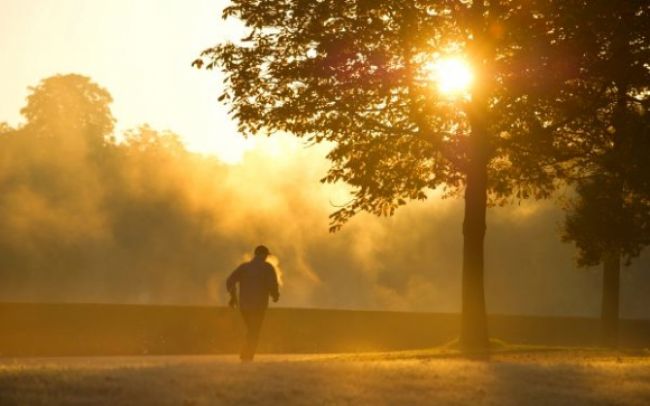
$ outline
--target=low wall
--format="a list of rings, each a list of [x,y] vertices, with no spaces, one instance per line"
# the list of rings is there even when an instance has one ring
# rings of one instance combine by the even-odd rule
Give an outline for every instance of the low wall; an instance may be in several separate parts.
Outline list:
[[[243,333],[243,328],[237,311],[222,307],[91,304],[48,304],[0,303],[0,356],[112,355],[143,354],[212,354],[237,352]],[[459,316],[455,314],[273,308],[268,311],[261,338],[260,352],[286,353],[317,352],[321,353],[415,349],[436,346],[454,339],[458,334]],[[489,320],[490,336],[514,343],[578,346],[593,346],[597,344],[600,323],[595,319],[490,315]],[[650,320],[622,320],[621,325],[621,345],[629,347],[650,347]]]

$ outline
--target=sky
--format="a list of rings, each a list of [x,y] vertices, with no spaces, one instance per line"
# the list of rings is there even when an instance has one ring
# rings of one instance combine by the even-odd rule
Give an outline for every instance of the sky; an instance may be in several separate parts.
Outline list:
[[[188,148],[193,151],[215,154],[224,162],[237,162],[246,148],[250,148],[254,142],[237,134],[235,125],[228,117],[227,108],[217,102],[221,80],[219,73],[191,68],[191,63],[202,50],[230,38],[236,38],[241,29],[235,22],[222,20],[220,16],[225,0],[22,0],[1,0],[0,5],[0,54],[3,60],[0,76],[0,120],[15,125],[21,121],[20,108],[24,106],[29,86],[35,86],[40,80],[56,74],[77,73],[87,76],[110,91],[114,99],[112,110],[117,120],[118,132],[146,123],[157,129],[169,129],[181,135]]]

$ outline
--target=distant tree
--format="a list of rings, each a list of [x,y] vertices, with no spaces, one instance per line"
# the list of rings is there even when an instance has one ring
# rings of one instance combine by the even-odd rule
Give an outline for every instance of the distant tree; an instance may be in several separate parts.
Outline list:
[[[563,240],[570,242],[574,242],[578,250],[578,266],[588,266],[603,265],[602,299],[601,312],[602,332],[601,341],[604,346],[616,346],[618,342],[618,330],[621,262],[628,264],[639,255],[644,247],[650,244],[650,200],[647,195],[640,195],[626,188],[621,180],[607,175],[600,175],[580,183],[577,188],[578,195],[569,207],[565,221]]]
[[[116,183],[115,193],[128,205],[132,205],[134,200],[145,199],[139,202],[140,206],[150,199],[160,199],[160,196],[168,192],[172,195],[181,194],[176,190],[183,180],[192,169],[186,166],[194,159],[191,153],[186,150],[178,135],[169,131],[159,131],[147,125],[124,131],[122,141],[117,148],[120,168],[116,168],[116,173],[125,178]],[[178,169],[186,167],[185,171]]]
[[[19,179],[55,204],[64,196],[73,196],[81,190],[95,187],[110,166],[113,142],[114,119],[110,109],[112,98],[109,92],[87,77],[75,74],[51,76],[40,81],[38,85],[29,88],[26,105],[20,110],[26,122],[17,129],[11,141],[14,145],[14,150],[21,150],[25,158],[22,163],[17,162],[13,165],[14,179]]]
[[[328,156],[332,164],[324,182],[345,181],[354,188],[353,201],[331,215],[333,231],[360,210],[387,216],[410,200],[427,198],[427,190],[442,188],[450,195],[464,192],[465,202],[462,299],[461,345],[465,348],[486,348],[488,341],[483,283],[485,220],[487,204],[512,198],[546,197],[569,166],[556,164],[577,156],[589,145],[574,142],[576,137],[560,130],[580,112],[580,104],[572,112],[565,107],[573,101],[571,92],[564,94],[563,104],[555,103],[566,79],[573,74],[573,67],[562,64],[576,49],[552,41],[560,29],[552,25],[557,19],[554,2],[519,1],[491,2],[461,1],[345,0],[339,1],[235,0],[223,11],[223,18],[237,17],[246,24],[249,34],[238,43],[225,43],[204,51],[194,66],[224,69],[226,89],[220,99],[229,103],[243,133],[286,131],[314,142],[330,141],[334,146]],[[462,97],[451,99],[436,92],[426,68],[434,59],[455,54],[465,55],[474,68],[474,86]]]
[[[72,149],[85,148],[96,151],[112,141],[114,124],[114,120],[110,108],[112,98],[109,92],[95,83],[89,78],[78,74],[54,75],[43,80],[36,86],[30,88],[30,93],[27,98],[27,105],[20,111],[26,120],[25,131],[41,139],[50,139]]]
[[[577,196],[568,209],[563,239],[574,242],[578,249],[578,265],[583,266],[603,265],[603,288],[601,313],[603,344],[613,346],[617,345],[619,308],[619,280],[621,261],[628,263],[640,253],[643,247],[650,243],[650,187],[650,165],[647,160],[650,155],[650,68],[650,44],[648,40],[650,29],[650,4],[638,1],[609,2],[600,0],[582,4],[576,10],[584,17],[572,25],[565,24],[568,34],[580,42],[581,53],[574,57],[581,67],[577,76],[570,84],[582,98],[582,104],[591,106],[591,113],[583,116],[578,126],[570,127],[571,132],[581,132],[581,137],[594,146],[580,177],[577,181]]]
[[[177,134],[167,131],[160,132],[152,128],[148,125],[143,125],[135,129],[127,130],[124,134],[124,139],[122,144],[127,152],[132,153],[156,153],[160,154],[175,155],[187,152],[180,138]]]

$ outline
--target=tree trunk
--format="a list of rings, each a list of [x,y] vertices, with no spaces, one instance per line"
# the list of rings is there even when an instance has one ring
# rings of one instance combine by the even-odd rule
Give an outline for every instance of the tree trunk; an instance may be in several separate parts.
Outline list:
[[[488,156],[485,102],[481,94],[475,90],[468,112],[471,128],[467,146],[468,158],[468,164],[466,171],[465,205],[463,228],[462,304],[460,343],[461,348],[465,350],[488,350],[488,339],[484,287],[484,241],[486,230],[487,189],[487,170]]]
[[[484,239],[486,228],[487,173],[486,164],[473,164],[467,174],[467,180],[465,194],[465,207],[463,229],[463,257],[462,280],[462,314],[460,340],[461,348],[468,350],[484,350],[488,348],[488,340],[484,288]]]
[[[620,268],[620,255],[616,252],[611,252],[604,257],[603,270],[603,285],[601,315],[601,345],[608,347],[617,347],[618,343],[619,311],[619,290]]]
[[[487,189],[487,178],[488,150],[485,99],[479,90],[475,90],[468,106],[468,113],[471,129],[467,145],[468,161],[466,172],[465,204],[463,228],[462,304],[460,343],[461,348],[467,350],[488,350],[488,339],[484,287],[484,241],[486,230]]]

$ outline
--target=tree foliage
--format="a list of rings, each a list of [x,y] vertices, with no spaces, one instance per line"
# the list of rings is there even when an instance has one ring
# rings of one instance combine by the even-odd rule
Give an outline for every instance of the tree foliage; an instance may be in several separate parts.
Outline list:
[[[650,3],[636,1],[608,2],[604,0],[581,4],[580,10],[584,17],[571,27],[573,35],[580,36],[582,52],[576,57],[581,67],[579,74],[570,85],[582,90],[582,104],[591,106],[592,112],[571,128],[572,132],[581,133],[585,140],[595,146],[577,182],[577,196],[570,206],[565,224],[564,240],[575,242],[579,252],[578,263],[583,266],[601,264],[608,255],[623,256],[628,262],[639,254],[642,248],[650,242],[650,165],[647,158],[650,154],[650,48],[648,36],[650,29]]]
[[[580,146],[556,130],[576,114],[559,108],[552,102],[575,67],[558,68],[561,60],[576,51],[564,42],[553,43],[549,2],[493,2],[481,9],[467,1],[333,1],[237,0],[224,10],[223,17],[238,17],[249,27],[249,35],[238,43],[224,43],[205,51],[194,65],[224,69],[226,87],[221,99],[229,103],[243,133],[286,131],[314,142],[328,141],[334,145],[328,157],[332,164],[324,182],[344,181],[354,187],[354,200],[332,215],[334,230],[359,210],[388,215],[409,199],[425,199],[429,189],[444,188],[449,194],[461,190],[472,158],[469,143],[472,117],[480,117],[486,130],[483,134],[491,198],[547,196],[564,167],[556,164],[577,155]],[[437,93],[426,69],[435,58],[457,54],[469,57],[477,79],[470,98],[453,99]],[[565,95],[567,104],[574,100]]]
[[[602,264],[608,254],[616,253],[624,257],[627,263],[639,255],[642,249],[650,243],[650,205],[648,199],[633,193],[621,193],[620,183],[607,176],[599,176],[580,183],[577,189],[578,197],[572,202],[565,221],[564,230],[564,241],[574,241],[578,249],[578,265],[583,266],[592,266]]]
[[[65,75],[56,75],[42,80],[37,86],[30,88],[30,94],[27,99],[27,104],[21,111],[22,115],[26,118],[30,131],[43,137],[63,137],[67,135],[76,134],[87,139],[87,141],[101,145],[111,137],[115,121],[110,110],[112,98],[108,91],[94,83],[87,77],[75,73]]]

